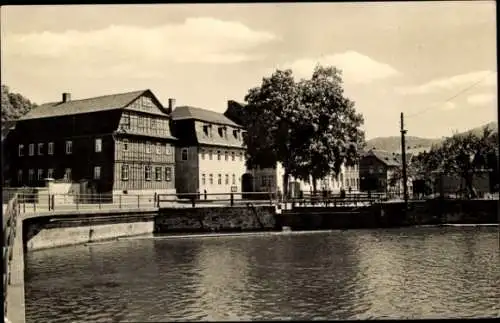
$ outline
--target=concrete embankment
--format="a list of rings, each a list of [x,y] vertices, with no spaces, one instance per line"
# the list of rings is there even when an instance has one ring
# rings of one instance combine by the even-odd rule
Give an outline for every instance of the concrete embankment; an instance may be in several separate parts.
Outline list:
[[[84,212],[62,215],[48,215],[32,217],[24,220],[23,231],[25,250],[33,250],[116,239],[120,237],[126,237],[152,234],[246,232],[281,230],[284,227],[289,227],[293,230],[325,230],[371,228],[382,228],[421,225],[472,224],[498,223],[498,201],[490,200],[452,201],[435,200],[409,203],[409,209],[405,212],[403,203],[386,203],[363,207],[297,207],[292,210],[283,210],[279,215],[273,206],[247,206],[184,208],[171,208]]]
[[[69,214],[47,215],[34,216],[24,220],[23,230],[24,248],[28,251],[87,243],[94,243],[126,237],[148,235],[155,233],[190,233],[270,231],[277,228],[275,218],[275,208],[270,206],[235,206],[233,207],[172,208],[102,211],[86,212],[82,211]]]
[[[157,214],[157,209],[139,209],[135,210],[104,211],[94,212],[81,212],[62,215],[44,215],[28,218],[24,220],[23,228],[24,246],[27,251],[86,243],[115,239],[119,237],[133,236],[152,233],[154,229],[154,218]]]

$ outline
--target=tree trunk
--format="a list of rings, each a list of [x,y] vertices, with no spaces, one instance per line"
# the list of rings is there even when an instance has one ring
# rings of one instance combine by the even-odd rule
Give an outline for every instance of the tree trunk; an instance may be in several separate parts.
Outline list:
[[[312,177],[313,191],[314,195],[316,195],[317,191],[317,180],[314,176]]]
[[[465,183],[469,198],[476,198],[477,196],[476,192],[473,186],[473,173],[471,172],[467,172],[464,177],[465,177]]]
[[[288,170],[285,169],[285,172],[283,178],[283,195],[288,198],[289,196],[289,189],[288,184],[289,178],[289,174]]]

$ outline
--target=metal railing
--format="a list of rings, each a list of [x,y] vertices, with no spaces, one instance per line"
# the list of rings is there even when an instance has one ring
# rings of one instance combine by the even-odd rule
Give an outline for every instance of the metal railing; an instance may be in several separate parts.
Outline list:
[[[3,232],[4,236],[3,245],[3,285],[4,307],[4,313],[7,314],[7,296],[8,290],[11,280],[10,266],[13,255],[13,247],[16,234],[16,230],[18,211],[18,198],[15,194],[8,202],[6,206],[3,211]]]
[[[188,193],[166,194],[158,194],[156,198],[157,207],[160,207],[164,203],[170,203],[174,202],[180,205],[185,204],[193,207],[200,206],[226,206],[245,205],[249,203],[256,205],[268,205],[272,206],[277,199],[277,194],[272,192],[225,192],[223,193]]]
[[[59,211],[75,211],[98,210],[127,209],[150,208],[156,207],[155,199],[155,195],[142,195],[120,194],[52,194],[42,193],[34,194],[22,193],[18,195],[19,212],[24,213],[33,213]]]
[[[388,200],[387,194],[383,193],[367,193],[363,192],[349,193],[318,192],[314,193],[310,192],[311,193],[302,193],[297,197],[289,198],[284,202],[291,203],[292,208],[296,206],[303,206],[301,207],[310,206],[350,206],[354,205],[356,206],[370,204]]]

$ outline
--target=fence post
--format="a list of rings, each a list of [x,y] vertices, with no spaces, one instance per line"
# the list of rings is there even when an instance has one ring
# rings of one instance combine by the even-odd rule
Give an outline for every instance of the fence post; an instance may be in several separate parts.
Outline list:
[[[158,193],[156,200],[156,207],[159,208],[160,208],[160,196]]]
[[[76,199],[76,208],[78,211],[79,207],[79,197],[77,194]]]
[[[231,191],[230,196],[230,205],[233,206],[234,206],[234,195]]]
[[[102,196],[100,192],[98,195],[98,201],[99,209],[101,209],[101,202]]]
[[[55,210],[55,196],[56,195],[52,194],[51,199],[52,206],[52,210]]]
[[[119,207],[121,210],[122,206],[122,195],[119,195]]]
[[[195,198],[193,195],[191,198],[192,204],[193,209],[195,206]]]
[[[137,198],[138,208],[140,208],[140,195],[137,195]]]

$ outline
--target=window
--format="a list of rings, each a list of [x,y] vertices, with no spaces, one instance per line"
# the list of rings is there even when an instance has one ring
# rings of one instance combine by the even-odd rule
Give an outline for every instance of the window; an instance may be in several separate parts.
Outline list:
[[[53,155],[54,153],[54,144],[53,142],[49,142],[48,145],[48,153],[49,155]]]
[[[72,154],[72,141],[66,141],[66,154]]]
[[[94,173],[93,171],[94,176],[93,176],[95,180],[99,180],[101,177],[101,167],[99,166],[95,166],[94,169]]]
[[[23,180],[23,172],[22,170],[18,170],[17,179],[18,184],[22,184]]]
[[[147,140],[145,147],[146,153],[151,153],[151,143],[148,141]]]
[[[220,174],[218,174],[218,184],[221,185],[222,185],[222,175]]]
[[[160,167],[155,167],[155,177],[156,181],[161,181],[162,179],[162,168]]]
[[[139,116],[137,120],[138,122],[138,128],[143,128],[144,126],[144,118],[140,116]]]
[[[208,129],[208,125],[203,125],[203,132],[205,136],[208,136],[208,132],[209,134]]]
[[[231,152],[231,160],[234,161],[235,161],[235,152],[233,152],[235,151]]]
[[[65,171],[64,179],[67,181],[71,181],[72,179],[72,172],[71,168],[66,168]]]
[[[34,144],[29,144],[29,156],[33,156],[34,154]]]
[[[184,148],[183,148],[181,152],[181,157],[182,161],[187,161],[188,159],[188,149]]]
[[[172,153],[171,147],[167,144],[166,143],[165,148],[166,155],[171,155]]]
[[[123,165],[122,164],[121,171],[121,177],[122,181],[127,181],[129,178],[129,165],[125,165],[127,164]]]
[[[236,183],[236,181],[235,174],[232,174],[232,184],[235,185]]]
[[[156,119],[152,118],[150,120],[150,128],[154,130],[156,130]]]
[[[128,139],[124,139],[123,142],[123,150],[126,151],[128,150],[128,146],[129,142]]]
[[[217,152],[217,160],[221,160],[221,152],[219,149]]]
[[[225,185],[229,185],[229,176],[227,173],[225,176]]]
[[[24,154],[24,145],[22,144],[21,143],[18,147],[18,154],[19,156],[23,156]]]
[[[213,174],[209,174],[209,184],[212,185],[213,183]]]
[[[201,159],[204,160],[205,160],[205,150],[203,149],[201,149]]]
[[[238,139],[238,130],[233,130],[233,135],[235,139]]]
[[[30,185],[33,182],[34,178],[34,169],[29,169],[29,178],[28,178]]]
[[[152,169],[151,171],[151,166],[145,166],[145,180],[150,181],[151,179],[151,175],[152,175],[151,173]]]
[[[37,177],[38,181],[44,180],[43,179],[43,169],[38,169]]]
[[[227,162],[229,158],[228,157],[228,151],[226,151],[224,152],[225,158],[225,159]]]
[[[42,143],[38,143],[38,155],[43,155],[43,148],[44,144]]]
[[[213,159],[213,155],[212,150],[209,150],[209,160],[212,160]]]
[[[54,177],[54,170],[53,168],[49,168],[47,171],[47,178],[49,178],[53,179]]]
[[[95,141],[95,152],[101,152],[102,150],[102,139],[100,138],[96,138]]]
[[[165,181],[171,182],[170,181],[173,179],[171,178],[172,172],[170,167],[169,167],[165,167]]]
[[[122,122],[121,127],[124,129],[130,129],[130,114],[126,113],[125,112],[122,116]]]
[[[201,179],[201,185],[205,185],[206,183],[206,178],[205,174],[202,174]]]
[[[159,143],[157,143],[156,148],[156,152],[157,154],[161,154],[161,144]]]
[[[218,133],[221,138],[223,137],[223,128],[221,127],[218,128]]]

